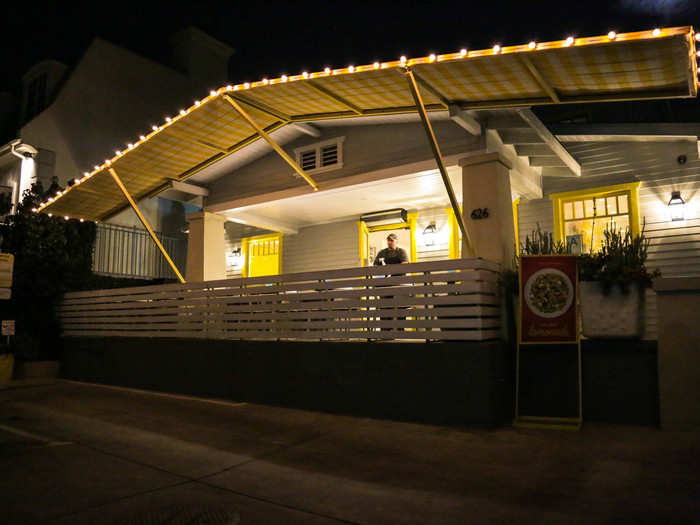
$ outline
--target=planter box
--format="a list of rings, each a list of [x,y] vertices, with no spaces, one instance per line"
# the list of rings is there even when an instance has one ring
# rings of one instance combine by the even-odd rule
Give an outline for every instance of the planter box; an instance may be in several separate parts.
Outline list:
[[[15,374],[15,379],[54,379],[58,377],[60,365],[60,361],[27,361],[25,362],[18,362],[16,367]]]
[[[604,295],[599,282],[584,282],[579,282],[582,325],[582,334],[588,338],[612,338],[616,337],[629,338],[641,337],[644,329],[644,305],[642,292],[635,286],[630,287],[629,294],[623,294],[618,287],[614,287],[608,295]]]

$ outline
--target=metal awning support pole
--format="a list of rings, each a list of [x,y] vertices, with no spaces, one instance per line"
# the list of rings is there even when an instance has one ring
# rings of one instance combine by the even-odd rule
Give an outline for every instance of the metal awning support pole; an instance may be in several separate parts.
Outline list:
[[[474,250],[472,241],[467,229],[461,212],[439,148],[433,129],[431,125],[413,73],[408,67],[405,70],[409,80],[409,86],[424,127],[439,170],[458,224],[462,233],[466,249],[467,255],[472,257],[476,255]]]
[[[152,239],[171,267],[181,283],[185,283],[185,280],[168,254],[141,212],[133,199],[117,174],[113,168],[108,168],[108,171],[126,198],[142,224],[149,234]]]
[[[227,95],[224,95],[224,99],[231,104],[236,111],[250,124],[263,139],[267,141],[270,145],[295,171],[312,187],[314,191],[318,191],[318,186],[316,182],[285,152],[283,148],[276,143],[245,111],[233,98]]]

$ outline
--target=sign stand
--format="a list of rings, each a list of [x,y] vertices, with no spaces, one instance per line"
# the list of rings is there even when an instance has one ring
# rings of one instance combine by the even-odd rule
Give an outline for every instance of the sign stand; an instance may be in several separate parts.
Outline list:
[[[575,256],[554,256],[522,256],[519,270],[520,294],[520,310],[518,318],[518,338],[516,356],[515,416],[513,426],[523,428],[542,428],[578,431],[582,424],[582,375],[578,301],[578,280]],[[521,347],[542,350],[550,348],[556,351],[551,345],[558,345],[562,347],[576,347],[577,416],[567,417],[522,414],[520,401],[522,364]],[[541,295],[542,301],[536,300]]]

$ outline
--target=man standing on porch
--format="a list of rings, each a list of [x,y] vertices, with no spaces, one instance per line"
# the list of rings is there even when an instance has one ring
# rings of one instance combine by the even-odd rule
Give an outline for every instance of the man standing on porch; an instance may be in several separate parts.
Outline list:
[[[387,248],[380,250],[375,259],[374,265],[393,264],[404,264],[409,262],[407,254],[405,250],[397,246],[397,238],[396,234],[392,233],[387,236]]]

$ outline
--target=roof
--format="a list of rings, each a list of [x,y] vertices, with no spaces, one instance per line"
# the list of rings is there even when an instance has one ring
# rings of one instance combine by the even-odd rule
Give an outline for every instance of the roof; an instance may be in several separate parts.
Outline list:
[[[570,103],[693,97],[697,95],[697,71],[694,29],[688,26],[619,34],[502,47],[473,51],[464,49],[455,53],[340,68],[222,87],[175,115],[119,150],[102,164],[76,178],[75,184],[40,206],[37,211],[101,221],[126,207],[124,197],[107,172],[110,167],[116,170],[129,192],[138,200],[155,194],[175,180],[181,181],[259,139],[257,134],[224,98],[233,97],[265,131],[270,132],[291,123],[340,118],[409,113],[417,111],[403,70],[410,67],[419,81],[422,97],[428,111],[443,111],[451,106],[467,110]]]

